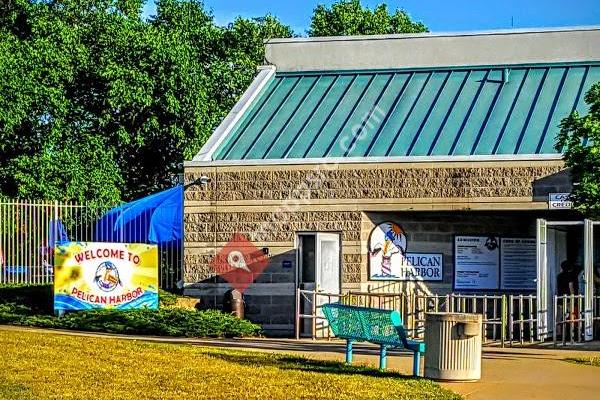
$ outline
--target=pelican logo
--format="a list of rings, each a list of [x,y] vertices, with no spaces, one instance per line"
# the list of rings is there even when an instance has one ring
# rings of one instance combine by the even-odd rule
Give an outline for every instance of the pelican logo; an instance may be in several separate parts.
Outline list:
[[[405,280],[438,281],[442,280],[442,272],[443,256],[439,253],[407,253],[407,238],[405,230],[398,224],[390,221],[381,223],[374,227],[369,237],[368,246],[370,274],[370,279],[377,280]]]
[[[116,266],[112,262],[108,261],[104,261],[97,268],[94,280],[99,288],[104,292],[108,292],[112,291],[121,283],[118,270]]]
[[[493,251],[497,249],[498,247],[498,243],[496,238],[494,237],[488,237],[484,245],[489,251]]]
[[[372,265],[381,267],[381,277],[392,277],[392,257],[398,255],[397,257],[405,256],[407,243],[405,232],[401,226],[393,222],[384,222],[375,227],[371,233],[369,241],[369,253]]]

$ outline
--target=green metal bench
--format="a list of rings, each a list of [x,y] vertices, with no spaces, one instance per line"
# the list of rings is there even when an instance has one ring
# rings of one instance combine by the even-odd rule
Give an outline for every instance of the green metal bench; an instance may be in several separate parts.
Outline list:
[[[394,310],[386,310],[344,305],[337,303],[329,303],[322,306],[323,312],[334,335],[347,341],[346,346],[346,363],[352,363],[353,342],[365,341],[380,345],[380,369],[386,369],[387,348],[404,348],[413,351],[413,376],[419,376],[421,354],[425,354],[425,343],[416,341],[408,340],[402,322],[399,312]]]

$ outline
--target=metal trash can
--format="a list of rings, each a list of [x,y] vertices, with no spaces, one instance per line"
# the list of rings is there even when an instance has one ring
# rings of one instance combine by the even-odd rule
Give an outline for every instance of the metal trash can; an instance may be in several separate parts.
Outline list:
[[[425,320],[425,341],[426,347],[424,376],[431,379],[442,380],[473,381],[481,378],[482,319],[481,314],[448,313],[427,313]]]
[[[239,318],[243,320],[245,313],[245,304],[242,293],[236,289],[232,289],[227,291],[224,295],[223,304],[223,312],[230,313]]]

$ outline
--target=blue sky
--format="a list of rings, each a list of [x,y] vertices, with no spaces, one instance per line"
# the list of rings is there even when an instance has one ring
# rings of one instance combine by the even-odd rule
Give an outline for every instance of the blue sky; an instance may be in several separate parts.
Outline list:
[[[548,27],[600,24],[600,0],[445,0],[390,0],[386,2],[391,9],[400,8],[405,10],[416,20],[422,21],[434,32],[481,30],[511,28],[511,20],[513,28]],[[311,14],[317,4],[331,4],[333,1],[291,0],[205,0],[205,6],[211,10],[218,24],[225,25],[233,20],[236,16],[255,17],[271,13],[293,28],[296,33],[304,34],[309,27]],[[363,4],[372,7],[383,1],[362,0]],[[154,13],[154,8],[151,0],[145,10],[147,15]]]

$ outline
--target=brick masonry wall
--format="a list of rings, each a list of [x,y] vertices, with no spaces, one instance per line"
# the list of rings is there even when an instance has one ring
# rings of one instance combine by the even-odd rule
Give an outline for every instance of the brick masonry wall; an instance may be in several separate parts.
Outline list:
[[[562,162],[558,161],[536,162],[453,163],[435,164],[364,164],[269,166],[212,166],[186,167],[184,224],[185,238],[184,278],[187,294],[200,297],[205,307],[220,306],[223,292],[230,287],[213,273],[210,267],[211,260],[236,232],[242,234],[259,247],[268,247],[270,251],[269,266],[246,291],[247,312],[250,319],[263,324],[266,328],[289,332],[293,327],[295,274],[296,268],[295,237],[298,231],[321,231],[340,232],[342,240],[342,289],[363,289],[379,283],[368,282],[367,237],[374,223],[387,218],[397,220],[409,233],[410,251],[430,251],[436,244],[438,252],[444,252],[445,279],[438,289],[442,291],[451,289],[452,260],[448,259],[452,231],[475,234],[501,222],[493,216],[479,224],[456,220],[456,213],[438,215],[432,221],[422,220],[422,215],[396,213],[417,209],[428,211],[466,209],[477,207],[492,210],[498,208],[529,209],[543,209],[546,191],[562,191],[565,182]],[[531,216],[525,222],[517,218],[510,221],[516,225],[505,231],[531,229]],[[194,182],[204,175],[211,180],[205,186]]]
[[[342,241],[349,242],[360,242],[361,222],[361,213],[350,211],[333,212],[329,211],[281,212],[237,212],[233,210],[225,213],[186,212],[184,216],[185,243],[204,243],[210,247],[210,251],[203,254],[186,252],[184,260],[185,267],[184,274],[184,281],[191,284],[203,281],[218,281],[209,265],[220,246],[214,242],[225,243],[233,238],[234,233],[239,233],[254,243],[263,244],[267,247],[272,247],[274,243],[285,243],[283,249],[293,249],[296,232],[309,231],[325,231],[340,232]],[[344,275],[349,280],[360,281],[359,260],[351,254],[343,254],[344,265],[348,265]],[[295,254],[283,258],[295,265]],[[280,273],[280,271],[267,269],[265,274]],[[276,264],[272,257],[270,266]],[[276,262],[283,261],[280,255]]]
[[[334,169],[328,166],[306,167],[302,169],[287,170],[283,167],[276,169],[231,171],[206,168],[188,168],[185,178],[186,183],[191,183],[203,175],[208,176],[211,180],[207,187],[193,186],[186,190],[185,199],[192,201],[242,201],[304,199],[319,200],[351,199],[364,200],[370,199],[423,198],[466,198],[499,197],[525,197],[532,196],[534,183],[544,177],[552,176],[563,170],[562,163],[549,162],[538,165],[532,165],[480,167],[466,166],[462,167],[412,168],[382,168],[376,164],[353,169]]]
[[[340,232],[342,241],[349,243],[360,241],[361,213],[349,211],[335,212],[320,211],[292,212],[235,212],[232,208],[231,212],[186,212],[184,218],[185,240],[186,244],[184,260],[184,280],[187,286],[186,294],[199,297],[204,308],[221,307],[224,292],[229,289],[229,285],[212,270],[210,263],[225,243],[231,239],[234,233],[240,233],[259,247],[268,247],[270,251],[268,266],[262,273],[254,277],[254,283],[245,291],[246,311],[247,317],[254,322],[259,323],[272,334],[280,332],[289,334],[293,328],[295,303],[295,287],[296,255],[294,244],[296,232],[303,231],[329,231]],[[342,275],[345,282],[360,283],[361,258],[353,254],[342,254]],[[191,247],[192,243],[205,245],[199,251]]]

